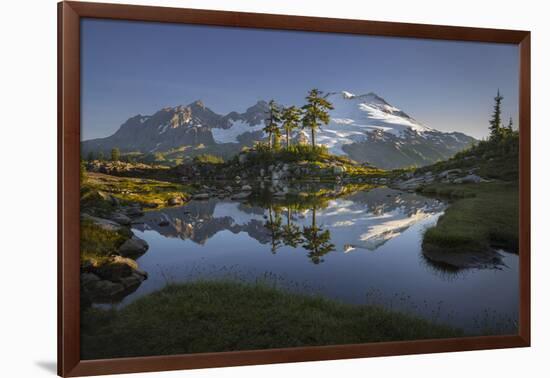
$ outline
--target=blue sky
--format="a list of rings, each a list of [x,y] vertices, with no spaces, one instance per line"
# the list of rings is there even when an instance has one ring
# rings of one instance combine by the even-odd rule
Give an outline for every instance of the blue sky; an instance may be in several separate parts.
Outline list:
[[[444,131],[460,131],[478,138],[485,137],[495,95],[498,88],[503,96],[503,116],[506,120],[511,116],[517,126],[518,104],[518,48],[514,45],[459,42],[304,32],[248,29],[121,21],[83,19],[82,24],[82,140],[111,135],[127,119],[136,114],[148,115],[166,106],[187,104],[199,99],[215,112],[223,114],[233,111],[243,111],[260,99],[273,99],[282,104],[302,104],[306,91],[314,87],[327,91],[345,90],[359,94],[373,91],[423,124]]]

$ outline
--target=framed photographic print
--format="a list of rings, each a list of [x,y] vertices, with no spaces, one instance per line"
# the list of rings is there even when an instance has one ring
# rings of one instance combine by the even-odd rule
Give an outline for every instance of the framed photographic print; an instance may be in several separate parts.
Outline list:
[[[91,3],[63,2],[59,4],[59,376],[74,376],[530,346],[530,33],[519,31]]]

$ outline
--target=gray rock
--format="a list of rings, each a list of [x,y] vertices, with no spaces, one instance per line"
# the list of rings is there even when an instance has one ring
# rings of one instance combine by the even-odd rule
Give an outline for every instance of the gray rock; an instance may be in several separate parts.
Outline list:
[[[231,196],[231,199],[236,200],[245,199],[249,197],[251,193],[249,192],[240,192],[242,193],[238,193]]]
[[[133,287],[138,286],[146,279],[146,276],[136,272],[133,273],[133,274],[127,277],[121,279],[120,282],[124,287],[125,288],[129,288]]]
[[[83,288],[89,288],[93,287],[96,283],[100,281],[100,278],[96,275],[92,273],[81,273],[80,277],[80,281]]]
[[[243,185],[241,189],[243,191],[252,191],[252,187],[249,185]]]
[[[207,193],[200,193],[193,195],[193,199],[197,200],[201,200],[208,199],[210,195]]]
[[[129,225],[131,222],[131,218],[126,215],[122,213],[112,213],[110,217],[111,219],[112,220],[122,225]]]
[[[424,181],[424,177],[420,177],[416,178],[412,178],[408,180],[401,182],[397,184],[398,189],[405,190],[413,190],[413,191],[420,187]]]
[[[449,178],[449,177],[454,175],[459,174],[463,171],[462,170],[457,168],[458,169],[454,169],[446,170],[438,174],[437,177],[441,179],[444,178]]]
[[[466,176],[461,179],[462,183],[480,183],[482,180],[483,179],[479,176],[474,174],[471,174]]]
[[[114,256],[106,263],[98,267],[94,268],[94,273],[98,276],[103,280],[107,280],[115,282],[118,282],[121,278],[129,276],[136,270],[138,269],[137,263],[132,259],[120,256]]]
[[[81,219],[85,220],[89,220],[93,222],[98,226],[102,228],[107,231],[117,231],[121,229],[122,227],[120,224],[114,221],[102,218],[96,217],[86,214],[81,214]]]
[[[147,242],[141,239],[134,235],[129,239],[124,242],[119,248],[118,252],[121,256],[126,257],[139,257],[147,251],[149,247]]]
[[[96,296],[103,297],[114,297],[124,292],[125,288],[121,283],[114,282],[107,280],[101,280],[94,284],[93,290]]]

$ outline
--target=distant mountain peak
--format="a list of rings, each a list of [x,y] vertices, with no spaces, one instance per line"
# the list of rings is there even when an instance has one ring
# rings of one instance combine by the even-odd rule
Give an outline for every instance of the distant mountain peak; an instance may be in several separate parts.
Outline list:
[[[202,100],[198,99],[200,100],[196,100],[189,105],[191,107],[196,107],[194,106],[201,108],[201,109],[205,109],[206,107]]]

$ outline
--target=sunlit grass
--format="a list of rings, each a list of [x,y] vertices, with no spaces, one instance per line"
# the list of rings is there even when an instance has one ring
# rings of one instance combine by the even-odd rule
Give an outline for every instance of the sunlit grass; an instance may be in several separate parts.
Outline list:
[[[149,206],[153,205],[158,208],[161,208],[168,205],[168,200],[172,198],[179,198],[183,201],[189,200],[190,196],[188,193],[190,190],[190,186],[176,183],[145,179],[119,177],[97,174],[88,174],[88,178],[84,186],[90,190],[100,191],[108,194],[124,202],[138,203],[142,205]]]

